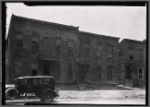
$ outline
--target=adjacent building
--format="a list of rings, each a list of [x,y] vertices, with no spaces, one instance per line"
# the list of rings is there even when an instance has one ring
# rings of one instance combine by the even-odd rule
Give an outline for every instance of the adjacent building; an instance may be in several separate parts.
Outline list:
[[[7,41],[6,60],[6,83],[13,83],[14,78],[19,76],[32,75],[51,75],[55,77],[57,83],[61,83],[79,84],[83,83],[102,84],[109,84],[118,83],[122,82],[127,85],[132,84],[138,84],[138,86],[142,86],[145,76],[143,76],[145,72],[145,60],[143,54],[145,47],[144,42],[129,40],[125,39],[120,43],[118,42],[119,38],[107,36],[103,35],[80,31],[78,27],[76,27],[59,24],[32,19],[12,15]],[[135,66],[134,71],[131,70],[129,66]],[[135,49],[136,51],[136,56],[131,55],[135,52],[131,51]]]
[[[146,74],[146,44],[142,41],[138,41],[126,39],[125,39],[119,44],[120,50],[120,56],[119,54],[120,59],[119,64],[120,68],[119,72],[120,76],[119,77],[119,81],[123,83],[124,85],[136,87],[141,87],[145,86]]]

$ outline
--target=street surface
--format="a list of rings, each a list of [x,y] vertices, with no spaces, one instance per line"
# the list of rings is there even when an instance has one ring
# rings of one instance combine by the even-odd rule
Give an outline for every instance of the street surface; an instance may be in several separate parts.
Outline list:
[[[56,97],[52,103],[59,104],[136,104],[134,105],[141,104],[145,104],[145,91],[143,90],[82,90],[60,90],[59,93],[60,96],[57,99]],[[21,99],[17,100],[6,100],[6,105],[24,105],[24,103],[29,102],[40,102],[40,99]]]

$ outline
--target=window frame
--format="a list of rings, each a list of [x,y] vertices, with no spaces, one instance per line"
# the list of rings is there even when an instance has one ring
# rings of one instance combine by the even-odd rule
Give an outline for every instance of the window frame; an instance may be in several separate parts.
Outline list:
[[[113,66],[109,65],[108,67],[107,65],[107,79],[111,81],[113,80]]]
[[[99,79],[102,79],[102,66],[97,66],[97,70],[96,68],[98,75]]]
[[[32,39],[32,49],[33,51],[37,51],[39,49],[39,38],[37,36],[33,36],[31,38]],[[35,38],[37,38],[35,39]],[[37,39],[37,40],[36,40]]]
[[[19,33],[17,34],[16,35],[16,47],[19,48],[23,48],[23,35]],[[20,37],[18,37],[19,34]]]
[[[143,69],[144,68],[140,67],[138,69],[138,78],[139,80],[143,79]],[[141,68],[141,73],[139,73],[139,72]],[[141,79],[140,77],[141,75]]]

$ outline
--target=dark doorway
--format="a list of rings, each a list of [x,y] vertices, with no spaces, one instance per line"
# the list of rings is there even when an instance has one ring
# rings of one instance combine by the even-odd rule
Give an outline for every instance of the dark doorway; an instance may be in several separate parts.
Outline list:
[[[60,62],[59,61],[47,60],[41,60],[40,62],[42,66],[41,67],[42,71],[43,69],[43,73],[41,74],[46,75],[54,76],[56,78],[54,79],[59,79],[61,75],[61,72],[60,69],[61,71],[60,66]]]
[[[85,83],[85,78],[87,71],[88,73],[89,65],[79,64],[78,68],[79,66],[78,75],[78,82],[81,83]]]
[[[125,67],[126,71],[126,79],[131,79],[131,66],[130,65],[126,65]]]
[[[97,73],[100,80],[101,78],[101,66],[97,66]]]
[[[43,75],[50,75],[50,64],[44,64],[44,70],[43,68],[44,72],[43,70]]]

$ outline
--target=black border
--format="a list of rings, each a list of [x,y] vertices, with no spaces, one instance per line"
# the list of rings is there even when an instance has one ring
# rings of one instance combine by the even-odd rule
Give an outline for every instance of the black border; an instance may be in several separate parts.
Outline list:
[[[146,14],[147,15],[146,19],[147,23],[146,27],[147,29],[146,33],[147,37],[146,44],[146,56],[147,60],[146,61],[146,69],[147,67],[146,74],[146,103],[145,105],[141,105],[117,104],[73,104],[74,105],[81,106],[85,105],[84,106],[117,106],[148,106],[149,104],[149,85],[149,66],[148,67],[149,61],[149,56],[148,52],[149,46],[149,31],[148,33],[149,27],[149,14],[148,16],[149,10],[149,2],[147,1],[41,1],[43,2],[39,1],[2,1],[1,6],[2,11],[1,15],[2,21],[2,85],[1,83],[2,87],[2,105],[5,105],[5,74],[5,47],[6,43],[5,39],[6,21],[6,7],[5,3],[20,3],[24,2],[25,5],[30,6],[41,6],[46,5],[44,6],[51,5],[59,5],[63,6],[63,5],[67,6],[71,5],[71,6],[75,5],[84,6],[146,6],[147,11]],[[40,103],[36,104],[32,103],[28,103],[25,105],[51,105],[55,106],[56,104],[44,104]],[[68,106],[72,106],[72,104],[57,104],[57,105]]]
[[[6,76],[5,71],[5,35],[6,27],[5,29],[6,25],[6,11],[5,4],[3,1],[1,5],[2,9],[1,17],[2,21],[2,85],[1,83],[2,87],[2,96],[1,102],[2,100],[2,105],[5,105],[5,91],[3,89],[5,89],[5,74]]]

